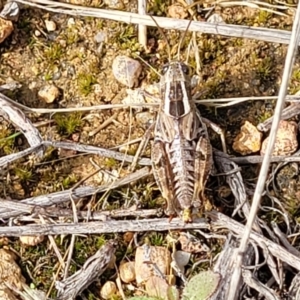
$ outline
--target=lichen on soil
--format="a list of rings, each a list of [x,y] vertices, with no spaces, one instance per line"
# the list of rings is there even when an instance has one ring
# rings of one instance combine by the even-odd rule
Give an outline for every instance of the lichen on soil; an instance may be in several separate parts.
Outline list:
[[[76,107],[106,104],[119,104],[126,95],[126,88],[116,81],[112,73],[112,62],[116,55],[125,55],[135,58],[142,57],[149,65],[158,70],[167,61],[168,55],[162,37],[156,28],[148,28],[149,49],[145,51],[137,42],[137,26],[106,20],[49,13],[41,10],[27,7],[21,10],[20,17],[11,36],[0,47],[0,85],[11,79],[21,83],[22,87],[16,91],[6,93],[10,97],[26,106],[38,108]],[[246,39],[226,37],[197,33],[197,44],[201,61],[201,80],[193,92],[201,92],[202,99],[250,96],[272,96],[277,95],[280,84],[287,46]],[[101,174],[88,179],[84,184],[100,185],[109,173],[113,176],[127,172],[126,168],[114,160],[90,155],[78,155],[68,152],[62,153],[55,149],[49,149],[41,164],[33,165],[24,160],[9,167],[9,176],[0,175],[0,196],[17,199],[49,193],[69,188],[95,170],[91,158],[100,168]],[[137,122],[134,111],[128,109],[96,110],[82,114],[77,113],[49,115],[29,114],[30,119],[35,123],[47,120],[54,120],[39,129],[44,139],[67,140],[109,148],[124,144],[129,140],[142,137],[147,129],[147,124]],[[198,107],[202,115],[221,126],[225,132],[229,154],[236,154],[232,149],[233,140],[246,120],[256,125],[273,114],[275,101],[256,101],[216,110],[200,105]],[[17,239],[8,239],[3,243],[22,254],[20,259],[23,275],[39,289],[46,291],[51,287],[53,267],[56,271],[57,258],[46,241],[36,248],[24,249]],[[284,17],[257,9],[236,6],[229,8],[216,7],[216,11],[226,23],[274,28],[291,30],[293,17],[291,10]],[[143,208],[164,206],[153,179],[150,175],[148,179],[128,187],[123,187],[105,194],[108,209],[121,207],[129,199],[140,199]],[[97,250],[101,243],[112,236],[98,237],[91,236],[77,238],[70,272],[72,272]],[[16,131],[7,121],[0,125],[0,156],[24,149],[28,146],[21,134],[13,139],[6,139]],[[37,92],[47,84],[54,84],[60,90],[60,97],[53,104],[48,104],[38,99]],[[299,65],[299,58],[297,56],[289,89],[291,94],[297,92],[300,86]],[[143,64],[143,70],[139,84],[151,84],[157,77],[148,65]],[[166,15],[167,5],[164,1],[153,0],[149,4],[149,11],[161,15]],[[164,30],[172,49],[176,49],[183,33]],[[259,167],[255,166],[243,173],[246,182],[255,183]],[[295,194],[291,193],[287,206],[294,218],[299,219],[299,212],[295,208]],[[93,131],[116,113],[116,119],[92,137],[88,134]],[[62,253],[66,251],[69,238],[61,239],[57,237],[56,241]],[[47,32],[44,20],[53,20],[58,28],[52,32]],[[184,60],[191,35],[188,34],[182,45],[181,55]],[[124,9],[128,11],[136,11],[136,2],[125,0]],[[210,131],[211,141],[214,147],[221,149],[219,137]],[[208,194],[214,197],[212,190],[217,181],[213,178],[208,184]],[[195,73],[196,65],[193,50],[188,61]],[[135,154],[138,144],[134,144],[128,148],[129,153]],[[96,41],[95,36],[100,33],[105,37],[101,44]],[[81,208],[85,209],[90,199],[84,199],[81,203]],[[101,208],[104,200],[101,194],[95,201],[103,201],[96,206]],[[122,257],[126,249],[125,242],[117,258]],[[298,175],[293,175],[298,181],[292,186],[299,185]],[[93,294],[95,287],[85,294]],[[203,19],[205,14],[199,14],[198,18]],[[95,7],[101,4],[91,1]],[[144,154],[149,155],[149,147]],[[232,207],[224,210],[230,212]]]

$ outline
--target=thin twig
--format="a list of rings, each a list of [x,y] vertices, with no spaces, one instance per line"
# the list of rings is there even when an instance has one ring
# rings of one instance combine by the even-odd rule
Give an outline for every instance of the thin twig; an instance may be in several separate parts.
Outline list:
[[[47,0],[36,0],[32,1],[24,0],[16,0],[18,2],[49,11],[77,16],[85,16],[108,19],[126,23],[150,26],[154,26],[154,23],[149,16],[140,14],[114,10],[108,10],[74,5],[65,3]],[[205,22],[193,21],[190,26],[189,31],[198,31],[209,34],[213,34],[233,37],[254,39],[269,42],[289,44],[291,33],[288,31],[257,27],[242,26],[238,25],[216,24]],[[180,30],[186,30],[187,26],[190,21],[182,19],[181,20],[161,17],[156,17],[157,22],[161,28]]]
[[[147,46],[147,27],[144,25],[140,25],[142,24],[138,25],[138,36],[139,44],[141,44],[146,50]],[[147,1],[145,0],[138,0],[138,13],[141,15],[146,15],[147,9]]]

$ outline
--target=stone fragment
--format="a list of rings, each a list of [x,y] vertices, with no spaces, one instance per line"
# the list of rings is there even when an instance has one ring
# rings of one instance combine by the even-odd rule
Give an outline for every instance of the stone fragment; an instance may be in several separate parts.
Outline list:
[[[3,9],[0,14],[0,17],[7,20],[14,21],[18,21],[19,16],[20,12],[20,8],[18,3],[13,1],[8,1],[5,5]]]
[[[116,80],[130,88],[131,88],[138,85],[138,80],[142,70],[142,68],[141,64],[137,61],[133,59],[123,55],[120,55],[115,58],[112,65],[112,70]]]
[[[104,299],[112,299],[112,298],[115,294],[116,296],[117,288],[115,283],[111,281],[107,281],[102,287],[100,293],[101,297]]]
[[[25,246],[35,246],[40,243],[44,240],[44,236],[40,235],[41,236],[21,236],[20,238],[20,242]]]
[[[298,127],[296,123],[297,122],[291,121],[281,120],[279,124],[274,147],[272,155],[274,156],[287,155],[291,155],[297,150],[298,146],[297,133],[298,135]],[[269,138],[268,136],[263,142],[262,145],[261,151],[261,155],[264,155],[268,144]]]
[[[124,7],[123,1],[115,0],[104,0],[104,4],[108,6],[109,8],[114,9],[123,9]]]
[[[157,275],[157,272],[153,266],[155,265],[160,271],[164,275],[168,275],[170,270],[171,256],[170,252],[167,248],[163,247],[155,246],[150,246],[146,244],[136,249],[135,262],[135,266],[136,280],[138,285],[148,280],[152,276]]]
[[[167,284],[166,280],[157,276],[151,276],[147,281],[145,285],[145,287],[148,296],[155,297],[159,299],[168,299],[168,291],[170,286]]]
[[[261,146],[262,133],[258,131],[258,130],[254,125],[247,121],[246,121],[244,125],[241,127],[241,131],[236,137],[234,141],[233,146],[234,151],[235,151],[243,155],[246,155],[259,151]]]
[[[0,289],[4,289],[6,287],[5,282],[9,285],[14,286],[21,291],[22,287],[22,283],[24,283],[26,279],[22,276],[21,271],[19,267],[15,261],[16,258],[14,254],[4,249],[0,249]]]
[[[12,21],[3,19],[4,18],[0,18],[0,43],[1,43],[11,34],[13,30],[13,26]]]
[[[186,18],[188,16],[188,12],[187,11],[184,7],[179,4],[173,4],[168,7],[168,14],[171,18],[182,19]]]
[[[126,262],[122,264],[121,264],[119,269],[121,280],[126,283],[129,283],[135,280],[136,276],[135,271],[135,262]]]
[[[56,23],[54,21],[50,20],[45,20],[45,25],[48,32],[52,32],[56,30]]]
[[[59,89],[54,85],[46,85],[39,90],[38,95],[39,99],[44,101],[47,103],[53,103],[55,100],[60,94]]]

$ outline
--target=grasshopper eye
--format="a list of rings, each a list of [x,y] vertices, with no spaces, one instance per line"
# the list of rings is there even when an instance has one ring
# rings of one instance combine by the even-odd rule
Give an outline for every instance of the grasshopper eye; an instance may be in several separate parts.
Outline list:
[[[183,73],[187,75],[191,74],[190,73],[190,69],[187,65],[183,64],[182,63],[181,68]]]
[[[164,65],[162,68],[162,75],[165,75],[167,72],[169,68],[169,65]]]

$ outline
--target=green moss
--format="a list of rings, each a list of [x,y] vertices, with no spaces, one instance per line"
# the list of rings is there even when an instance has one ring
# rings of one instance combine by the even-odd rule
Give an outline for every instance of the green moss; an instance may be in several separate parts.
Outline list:
[[[2,130],[0,130],[0,148],[4,153],[5,154],[10,154],[13,152],[13,148],[15,140],[16,135],[18,135],[21,133],[12,134],[12,131],[6,127],[7,128],[2,128]]]
[[[52,80],[52,76],[54,76],[50,73],[46,73],[44,76],[44,80],[47,81],[48,81]]]
[[[68,189],[69,188],[78,181],[78,180],[75,174],[71,174],[69,175],[65,178],[62,181],[62,185],[64,189]]]
[[[121,50],[126,50],[126,51],[130,50],[131,52],[135,52],[140,51],[141,47],[138,42],[136,31],[135,27],[132,25],[124,25],[122,24],[118,26],[117,34],[115,37],[115,42],[117,43]]]
[[[261,10],[259,10],[259,12],[254,22],[256,22],[260,24],[264,24],[268,22],[267,21],[271,18],[273,14],[267,11]]]
[[[96,79],[95,78],[92,74],[84,73],[80,73],[77,78],[79,92],[84,96],[87,96],[92,90],[92,86],[96,83]]]
[[[262,123],[274,115],[273,114],[271,111],[267,110],[265,111],[257,117],[257,119],[258,123]]]
[[[256,72],[259,78],[265,80],[269,78],[272,72],[273,63],[272,58],[268,57],[266,57],[260,61],[257,65],[256,68]]]
[[[106,158],[105,161],[105,166],[109,168],[112,168],[117,166],[118,164],[118,162],[113,158]]]
[[[29,182],[33,180],[33,173],[30,167],[26,166],[25,166],[21,168],[20,167],[16,167],[14,170],[16,175],[17,175],[21,182]]]
[[[65,41],[66,41],[67,45],[72,45],[76,43],[80,40],[80,35],[79,37],[78,31],[75,26],[71,26],[67,28],[66,29],[62,36]]]
[[[155,232],[156,233],[153,233],[148,236],[150,244],[154,246],[161,246],[165,245],[165,238],[163,234]]]
[[[51,46],[44,51],[44,55],[46,60],[50,62],[52,62],[56,61],[60,59],[63,53],[63,50],[60,44],[56,43],[53,43]]]
[[[64,135],[68,135],[68,136],[74,133],[79,130],[82,125],[82,117],[81,113],[75,112],[76,113],[66,114],[58,114],[54,115],[54,118],[56,122],[57,126],[58,132]]]
[[[149,7],[148,9],[149,13],[155,16],[161,16],[165,15],[165,13],[166,9],[169,5],[168,1],[162,0],[151,0],[150,2],[149,0],[148,7]]]

